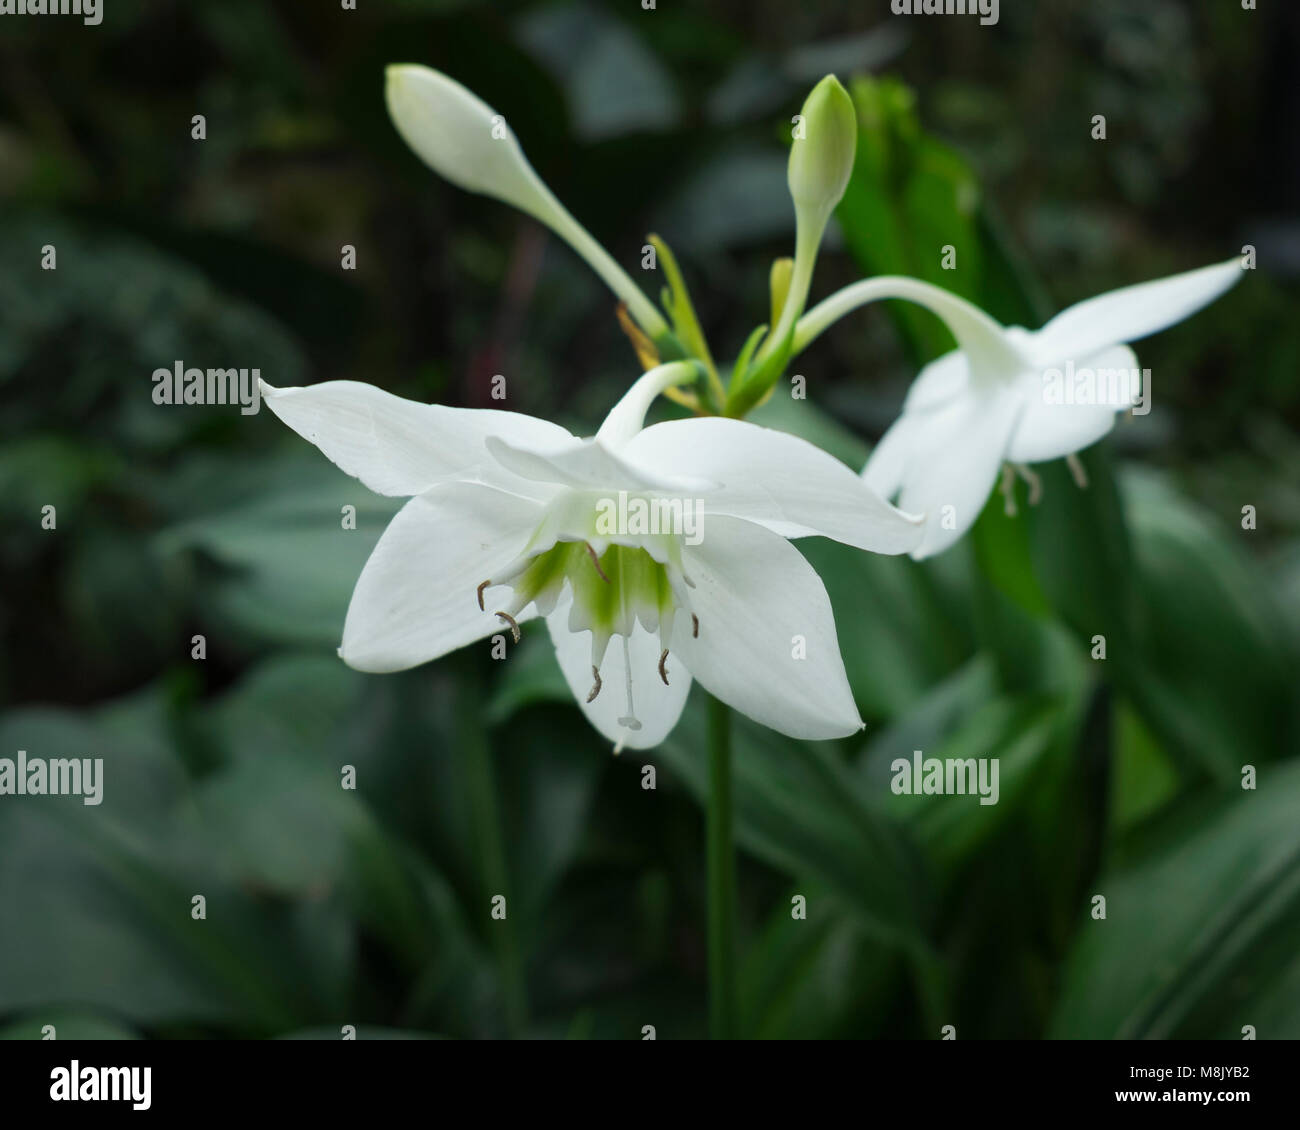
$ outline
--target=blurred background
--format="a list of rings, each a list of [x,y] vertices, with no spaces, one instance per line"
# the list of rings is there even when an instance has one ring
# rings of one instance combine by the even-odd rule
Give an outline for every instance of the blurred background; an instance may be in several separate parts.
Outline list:
[[[508,406],[589,432],[639,371],[606,292],[578,259],[531,220],[442,183],[402,145],[383,108],[384,65],[425,62],[464,82],[507,117],[541,176],[654,296],[664,280],[639,269],[646,232],[662,234],[680,261],[716,355],[730,360],[767,310],[767,267],[793,246],[785,166],[790,117],[825,72],[850,83],[861,125],[858,166],[814,279],[814,300],[863,273],[908,272],[967,294],[1005,322],[1032,326],[1079,298],[1258,249],[1258,269],[1207,311],[1137,347],[1153,376],[1153,409],[1084,455],[1091,486],[1079,491],[1062,464],[1043,466],[1044,500],[1009,519],[996,495],[970,537],[926,566],[801,541],[829,587],[865,734],[840,743],[802,744],[736,721],[742,1029],[750,1037],[963,1037],[1300,1037],[1300,436],[1300,85],[1300,7],[1149,1],[1004,2],[999,21],[890,15],[888,0],[474,3],[469,0],[362,0],[357,10],[286,0],[104,0],[104,21],[10,16],[0,39],[0,757],[103,757],[104,799],[0,797],[0,1035],[142,1037],[411,1036],[685,1037],[705,1034],[704,725],[698,692],[664,748],[614,758],[571,701],[542,630],[496,663],[487,643],[400,676],[362,676],[334,656],[353,582],[396,503],[370,495],[267,413],[152,403],[155,367],[256,367],[275,386],[354,378],[418,400],[487,407],[494,374],[507,376]],[[776,396],[755,418],[812,438],[856,467],[895,414],[918,365],[951,347],[938,321],[892,303],[854,314],[797,361],[809,399]],[[1001,801],[892,795],[889,762],[918,748],[933,757],[999,757]],[[939,269],[943,244],[959,248],[957,271]],[[505,893],[508,920],[490,919],[490,896]]]

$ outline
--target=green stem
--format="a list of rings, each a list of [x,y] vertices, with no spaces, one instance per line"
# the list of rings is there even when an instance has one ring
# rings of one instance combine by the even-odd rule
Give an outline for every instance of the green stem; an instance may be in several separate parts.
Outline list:
[[[707,828],[708,936],[710,1031],[713,1039],[734,1039],[737,1035],[737,1006],[735,944],[735,860],[732,798],[730,713],[728,707],[716,699],[711,699],[709,717],[709,795],[706,820]]]
[[[526,988],[517,934],[511,912],[518,913],[519,907],[511,904],[503,827],[500,816],[491,747],[482,724],[481,692],[476,675],[467,675],[458,698],[457,745],[470,805],[472,832],[480,867],[480,906],[475,910],[487,916],[494,895],[506,896],[506,919],[489,919],[488,930],[498,966],[508,1032],[514,1036],[520,1035],[527,1022]]]

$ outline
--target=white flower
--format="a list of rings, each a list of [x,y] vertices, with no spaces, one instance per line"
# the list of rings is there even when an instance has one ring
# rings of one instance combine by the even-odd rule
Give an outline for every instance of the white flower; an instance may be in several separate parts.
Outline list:
[[[344,625],[340,656],[357,670],[385,672],[409,668],[496,633],[544,615],[566,679],[596,729],[618,744],[644,749],[662,741],[679,717],[693,676],[719,699],[786,735],[814,740],[844,736],[862,728],[840,657],[831,606],[819,576],[786,539],[820,534],[876,553],[908,553],[920,540],[920,522],[883,502],[851,469],[802,439],[733,419],[706,416],[642,427],[647,407],[665,388],[696,376],[697,365],[680,362],[652,369],[634,384],[592,439],[581,440],[555,424],[518,413],[419,404],[362,383],[342,381],[262,392],[273,413],[378,494],[411,496],[380,539],[356,586]],[[698,504],[701,524],[695,539],[675,532],[610,529],[599,520],[622,491],[631,499]]]
[[[1243,274],[1240,259],[1096,296],[1067,309],[1036,332],[1002,326],[973,305],[947,291],[910,278],[865,279],[830,297],[798,322],[795,344],[796,353],[846,312],[876,298],[903,298],[923,304],[944,319],[960,347],[926,366],[910,388],[902,412],[874,450],[862,474],[868,484],[886,500],[897,496],[902,510],[927,516],[925,536],[911,555],[919,560],[947,549],[977,520],[1003,463],[1026,464],[1070,456],[1094,443],[1112,429],[1117,414],[1133,401],[1102,394],[1108,386],[1135,391],[1140,380],[1137,359],[1128,344],[1181,321],[1227,291]]]

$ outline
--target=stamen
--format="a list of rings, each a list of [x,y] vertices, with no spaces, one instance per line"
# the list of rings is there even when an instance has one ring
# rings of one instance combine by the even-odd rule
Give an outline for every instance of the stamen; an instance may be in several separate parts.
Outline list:
[[[504,622],[510,625],[514,642],[517,644],[521,641],[521,633],[520,628],[515,618],[506,612],[499,611],[494,614]]]
[[[1086,471],[1081,461],[1075,453],[1072,453],[1067,456],[1066,460],[1075,482],[1079,489],[1087,489],[1089,482]]]
[[[1025,464],[1014,464],[1015,470],[1029,486],[1029,504],[1036,507],[1042,498],[1042,485],[1041,478]]]
[[[699,634],[699,623],[698,616],[692,613],[692,634],[693,638],[698,638]]]
[[[664,649],[661,654],[658,666],[658,671],[665,686],[670,686],[665,667],[665,663],[669,653],[668,649]]]
[[[587,704],[593,702],[600,692],[602,685],[602,681],[597,667],[593,664],[592,669],[593,678],[595,679],[594,685],[586,699]]]
[[[623,644],[627,701],[627,715],[618,719],[618,724],[623,726],[632,731],[637,731],[641,729],[641,724],[635,716],[632,689],[632,683],[629,640],[627,635],[622,636]]]
[[[1018,514],[1015,498],[1015,483],[1014,470],[1010,463],[1005,463],[1002,468],[1001,482],[999,488],[1004,497],[1004,515],[1009,518],[1013,518]]]
[[[591,558],[594,568],[603,581],[609,584],[609,578],[602,569],[597,555],[590,543],[585,543],[586,549]]]
[[[483,594],[485,589],[492,584],[492,580],[486,580],[477,587],[477,599],[478,605],[481,611],[485,611],[484,600]]]

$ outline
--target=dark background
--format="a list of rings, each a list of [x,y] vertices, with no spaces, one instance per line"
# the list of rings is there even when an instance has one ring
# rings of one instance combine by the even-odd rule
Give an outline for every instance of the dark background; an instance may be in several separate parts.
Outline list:
[[[394,506],[354,483],[266,413],[152,404],[157,366],[256,367],[275,386],[357,378],[419,400],[487,407],[493,374],[507,375],[510,407],[590,431],[638,371],[607,292],[576,257],[528,218],[442,183],[405,148],[385,115],[383,66],[425,62],[462,81],[507,117],[541,176],[636,278],[646,232],[661,233],[680,260],[716,354],[729,360],[767,309],[767,265],[793,245],[784,138],[806,91],[827,71],[851,84],[863,129],[854,181],[819,264],[813,299],[864,273],[905,271],[962,291],[1003,320],[1034,326],[1073,300],[1258,249],[1260,269],[1203,314],[1137,347],[1153,374],[1155,408],[1088,453],[1089,491],[1049,466],[1043,503],[1008,521],[996,498],[970,538],[925,567],[802,542],[830,589],[866,734],[814,747],[743,725],[737,738],[743,1027],[750,1036],[1025,1036],[1300,1036],[1300,768],[1295,699],[1300,641],[1300,341],[1296,301],[1300,268],[1300,8],[1281,4],[1003,0],[1000,21],[891,16],[887,2],[515,3],[361,0],[355,13],[331,2],[104,0],[100,27],[69,17],[0,17],[0,756],[104,757],[105,803],[0,796],[0,1031],[149,1036],[408,1035],[687,1036],[704,1033],[703,724],[697,701],[661,751],[613,759],[568,697],[540,632],[499,665],[483,646],[400,676],[360,676],[334,657],[351,584]],[[854,315],[799,360],[809,402],[776,397],[759,418],[815,438],[856,466],[896,412],[918,365],[947,346],[937,321],[892,303]],[[918,747],[935,756],[1000,756],[1003,799],[895,798],[888,763]],[[938,270],[944,243],[959,246],[959,271]],[[495,893],[510,898],[505,924],[487,915]],[[360,529],[340,530],[340,506],[356,505]],[[339,788],[340,765],[357,767],[357,791]],[[357,271],[340,270],[341,245],[357,247]],[[191,115],[206,115],[207,140],[191,140]],[[44,244],[57,247],[57,271],[39,269]]]

